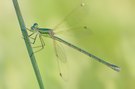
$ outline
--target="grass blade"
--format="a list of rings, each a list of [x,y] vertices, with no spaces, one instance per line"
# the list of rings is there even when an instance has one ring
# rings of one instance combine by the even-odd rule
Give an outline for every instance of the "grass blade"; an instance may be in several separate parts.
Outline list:
[[[35,56],[34,56],[32,48],[28,37],[28,34],[26,30],[25,24],[21,13],[17,0],[13,0],[13,3],[16,13],[20,26],[23,37],[25,42],[28,53],[33,67],[37,80],[39,85],[40,89],[44,89],[44,85],[43,84],[41,75],[39,70],[38,65],[36,61]]]

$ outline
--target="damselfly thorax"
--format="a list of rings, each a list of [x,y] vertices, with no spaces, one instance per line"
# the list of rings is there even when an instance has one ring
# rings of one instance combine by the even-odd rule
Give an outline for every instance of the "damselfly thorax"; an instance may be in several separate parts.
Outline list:
[[[32,27],[31,25],[31,30],[30,31],[41,35],[45,35],[44,36],[53,38],[54,34],[55,34],[52,29],[46,28],[39,28],[37,23],[34,23]]]

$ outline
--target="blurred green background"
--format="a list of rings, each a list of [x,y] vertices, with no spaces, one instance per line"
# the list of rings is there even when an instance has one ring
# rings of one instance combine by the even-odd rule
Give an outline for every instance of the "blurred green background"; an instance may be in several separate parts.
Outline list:
[[[57,64],[55,54],[53,47],[53,43],[51,39],[45,39],[46,46],[44,50],[35,54],[41,73],[44,83],[46,89],[135,89],[135,63],[135,4],[135,0],[84,0],[87,6],[82,9],[78,9],[70,16],[62,23],[64,23],[62,27],[68,28],[72,27],[76,27],[84,25],[88,26],[88,30],[83,32],[72,30],[68,32],[66,31],[59,35],[65,39],[70,42],[110,62],[116,64],[121,67],[121,72],[116,72],[109,68],[74,50],[68,47],[63,45],[65,49],[65,53],[68,59],[68,81],[63,80],[59,75],[58,65]],[[33,71],[25,45],[20,29],[14,8],[11,0],[0,0],[0,89],[39,89],[38,84]],[[56,25],[71,11],[80,3],[80,0],[18,0],[25,22],[25,23],[28,28],[35,22],[39,23],[40,27],[50,27],[52,28]],[[65,34],[69,33],[71,34]]]

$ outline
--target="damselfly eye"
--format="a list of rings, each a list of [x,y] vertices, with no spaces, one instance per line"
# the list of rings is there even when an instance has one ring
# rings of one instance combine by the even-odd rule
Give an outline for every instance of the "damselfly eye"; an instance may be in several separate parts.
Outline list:
[[[38,24],[36,23],[34,23],[33,26],[38,26]]]
[[[36,23],[35,22],[31,28],[33,30],[35,30],[35,28],[38,28],[38,24]]]
[[[36,24],[35,22],[33,25],[34,28],[37,28],[38,26],[37,22]]]

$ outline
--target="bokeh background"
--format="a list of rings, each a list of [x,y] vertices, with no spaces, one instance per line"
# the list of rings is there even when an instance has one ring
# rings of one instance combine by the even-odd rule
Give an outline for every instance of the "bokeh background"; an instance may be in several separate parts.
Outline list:
[[[44,39],[46,44],[46,46],[44,50],[35,54],[41,73],[43,81],[44,81],[45,89],[134,89],[135,87],[135,51],[135,0],[84,0],[86,6],[82,9],[78,9],[74,10],[75,12],[70,15],[63,23],[59,28],[69,28],[83,26],[83,25],[89,28],[85,30],[73,30],[62,32],[60,35],[62,38],[102,58],[121,67],[121,72],[116,72],[109,68],[103,65],[80,53],[73,49],[63,45],[64,49],[64,53],[66,54],[68,61],[68,76],[67,80],[62,79],[59,75],[58,65],[57,64],[53,44],[52,40],[48,38]],[[0,89],[39,89],[37,81],[34,74],[33,70],[21,32],[14,8],[11,0],[0,0]],[[48,27],[52,28],[58,24],[66,15],[80,4],[81,0],[18,0],[23,16],[25,23],[28,28],[35,22],[39,23],[40,27]]]

